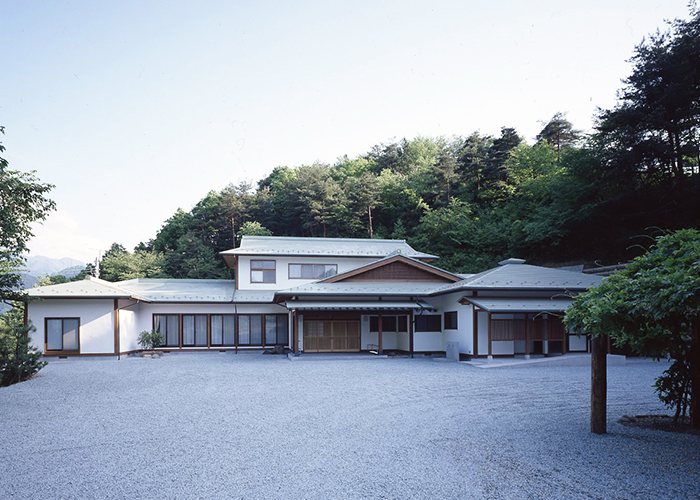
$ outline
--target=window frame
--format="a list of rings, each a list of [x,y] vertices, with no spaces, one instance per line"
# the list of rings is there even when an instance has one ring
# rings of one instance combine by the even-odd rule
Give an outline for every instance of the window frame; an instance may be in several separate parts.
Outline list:
[[[189,347],[187,348],[196,347],[207,347],[210,343],[209,333],[210,329],[210,321],[209,314],[195,313],[180,313],[180,325],[181,335],[180,339],[181,347]],[[202,344],[197,344],[197,316],[205,316],[205,342]],[[193,317],[193,344],[185,343],[185,317]]]
[[[443,313],[443,330],[458,330],[458,311],[448,311]],[[448,318],[451,320],[448,322]]]
[[[250,259],[250,283],[263,284],[276,284],[276,260],[272,259]],[[254,265],[255,263],[271,262],[274,266],[272,268],[260,267],[255,267]],[[272,281],[267,281],[264,279],[266,270],[267,272],[272,271],[273,273],[273,277]],[[262,272],[262,280],[253,280],[254,272]]]
[[[155,318],[157,316],[162,316],[166,317],[166,333],[160,332],[163,337],[163,342],[165,343],[155,347],[166,349],[180,349],[183,347],[182,342],[182,313],[152,313],[152,331],[156,331]],[[167,317],[173,316],[178,318],[178,345],[167,345]]]
[[[338,264],[312,263],[288,263],[288,279],[293,280],[301,279],[302,280],[314,280],[327,278],[338,274]],[[316,276],[315,269],[318,266],[328,267],[330,266],[336,268],[333,274],[326,276]],[[306,278],[302,276],[302,270],[303,266],[314,266],[314,277]],[[300,266],[300,276],[298,277],[292,276],[292,266]]]
[[[232,313],[210,313],[208,321],[209,336],[208,338],[210,347],[236,347],[237,345],[238,330],[237,319],[237,315]],[[214,343],[212,339],[213,328],[212,327],[212,319],[215,317],[221,317],[222,324],[221,335],[221,343]],[[226,317],[233,317],[233,343],[225,343],[225,330],[224,326]]]
[[[44,353],[80,354],[81,346],[80,338],[81,324],[80,317],[44,317]],[[77,321],[78,324],[77,329],[77,349],[67,350],[63,350],[63,322],[66,320],[70,320]],[[61,321],[61,341],[62,349],[48,349],[48,321]]]
[[[418,315],[414,316],[415,332],[435,333],[442,333],[442,314],[424,314],[422,315]],[[439,325],[438,329],[428,329],[428,318],[437,318],[437,320]],[[425,319],[426,325],[425,329],[420,329],[418,326],[418,321],[421,319]]]

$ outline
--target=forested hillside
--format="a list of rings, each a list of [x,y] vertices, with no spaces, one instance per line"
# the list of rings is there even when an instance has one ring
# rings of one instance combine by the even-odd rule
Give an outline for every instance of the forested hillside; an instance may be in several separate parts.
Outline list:
[[[651,35],[638,46],[632,58],[633,72],[624,82],[614,109],[599,110],[593,133],[583,137],[561,113],[554,116],[530,142],[505,125],[496,137],[474,132],[463,137],[421,137],[386,142],[355,158],[344,156],[332,165],[318,164],[278,168],[256,185],[242,183],[209,193],[189,213],[180,210],[168,219],[152,241],[140,244],[133,255],[116,244],[101,264],[104,279],[135,277],[215,278],[231,276],[216,252],[234,247],[234,233],[327,237],[405,238],[419,250],[442,256],[436,265],[458,272],[479,272],[506,257],[520,257],[537,264],[581,262],[618,263],[638,255],[650,241],[645,236],[672,229],[700,226],[700,16],[694,11],[688,21],[674,21],[667,33]]]

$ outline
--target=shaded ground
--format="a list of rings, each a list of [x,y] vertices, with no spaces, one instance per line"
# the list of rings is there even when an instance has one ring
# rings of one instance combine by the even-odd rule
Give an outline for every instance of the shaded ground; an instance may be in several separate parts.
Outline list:
[[[700,430],[690,427],[690,417],[680,417],[675,422],[673,417],[668,415],[643,415],[631,416],[625,415],[618,420],[621,424],[632,427],[637,427],[662,431],[681,433],[688,433],[700,436]]]
[[[620,425],[620,416],[665,413],[651,386],[666,365],[647,361],[609,368],[609,435],[597,436],[588,432],[590,368],[575,367],[481,370],[467,365],[416,359],[319,360],[315,362],[291,362],[280,356],[253,354],[188,353],[166,355],[161,359],[55,361],[41,371],[41,377],[0,391],[0,498],[600,498],[697,498],[700,494],[700,436],[668,433]]]

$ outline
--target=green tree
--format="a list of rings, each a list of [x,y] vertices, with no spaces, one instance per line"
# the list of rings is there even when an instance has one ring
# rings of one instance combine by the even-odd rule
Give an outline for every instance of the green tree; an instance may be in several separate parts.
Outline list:
[[[110,254],[103,258],[101,265],[101,278],[113,282],[139,278],[163,278],[167,276],[164,270],[165,262],[165,258],[163,254],[155,252],[139,251],[132,253],[125,251]]]
[[[683,387],[691,389],[690,404],[691,425],[696,428],[700,427],[700,231],[687,229],[657,239],[655,245],[645,254],[635,259],[624,270],[610,276],[599,286],[577,296],[565,315],[565,324],[570,331],[585,332],[594,337],[609,336],[617,346],[629,345],[640,355],[657,359],[669,357],[674,360],[673,365],[657,381],[657,389],[663,402],[676,409],[676,416],[682,412],[687,394]]]
[[[268,229],[263,226],[257,221],[248,221],[243,224],[238,232],[239,244],[240,242],[240,238],[245,235],[254,236],[271,236],[272,232]]]
[[[30,345],[29,333],[34,330],[31,325],[23,326],[23,314],[19,308],[12,308],[11,310],[0,316],[0,386],[6,386],[26,380],[30,378],[48,363],[41,361],[42,354]]]
[[[601,111],[598,118],[597,135],[608,147],[610,167],[620,171],[620,175],[635,175],[662,182],[672,181],[678,194],[683,194],[686,177],[697,171],[700,154],[700,10],[691,10],[691,20],[676,20],[670,23],[670,31],[654,33],[637,46],[631,61],[633,65],[632,73],[625,81],[625,86],[619,93],[620,98],[616,108]]]
[[[557,154],[556,159],[559,163],[561,156],[561,151],[573,147],[582,137],[581,131],[574,129],[572,124],[565,117],[565,113],[557,112],[547,123],[536,137],[538,144],[546,141],[555,147]]]
[[[54,186],[40,183],[33,172],[25,173],[9,170],[7,160],[0,156],[0,299],[18,299],[22,297],[15,291],[21,287],[22,281],[18,270],[25,263],[22,255],[28,252],[27,243],[32,238],[31,226],[33,222],[45,220],[48,215],[55,207],[55,203],[46,197],[48,193]],[[0,154],[5,151],[5,147],[0,142]],[[4,128],[0,126],[0,133],[4,133]]]

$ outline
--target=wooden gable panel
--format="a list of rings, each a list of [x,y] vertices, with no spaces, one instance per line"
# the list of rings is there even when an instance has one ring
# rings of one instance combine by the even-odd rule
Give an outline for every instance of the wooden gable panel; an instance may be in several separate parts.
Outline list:
[[[448,283],[454,281],[444,277],[440,276],[432,272],[401,262],[394,262],[368,270],[346,278],[342,279],[343,282],[425,282]]]

